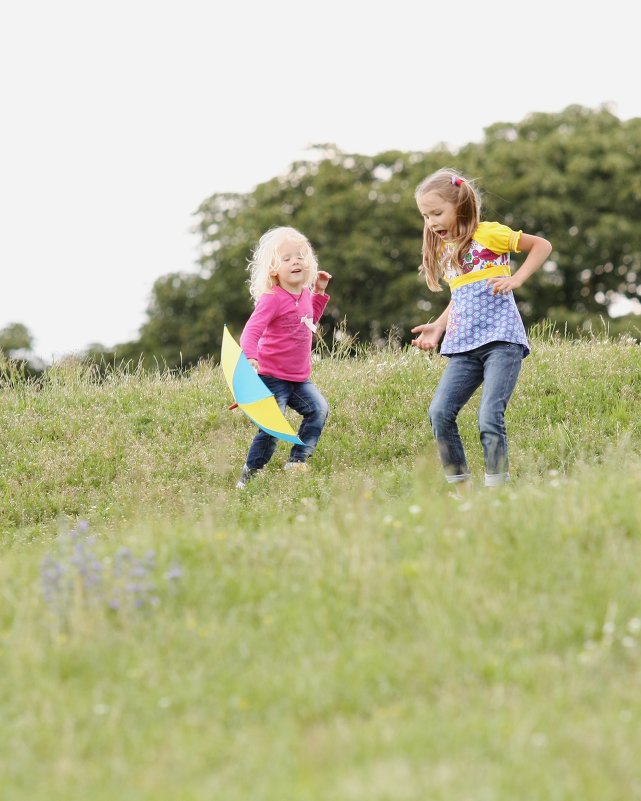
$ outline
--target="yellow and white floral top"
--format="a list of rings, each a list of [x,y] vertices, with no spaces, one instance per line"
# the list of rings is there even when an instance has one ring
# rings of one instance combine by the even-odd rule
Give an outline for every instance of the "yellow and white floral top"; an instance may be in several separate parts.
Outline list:
[[[492,295],[486,279],[499,275],[510,276],[510,251],[519,252],[518,246],[521,234],[498,222],[481,222],[476,230],[471,243],[460,265],[453,264],[451,257],[454,248],[450,245],[445,246],[444,259],[448,260],[444,275],[450,286],[452,294],[452,302],[446,332],[441,347],[441,354],[450,355],[471,350],[494,341],[514,342],[523,345],[525,356],[530,352],[526,332],[512,292],[505,295]]]

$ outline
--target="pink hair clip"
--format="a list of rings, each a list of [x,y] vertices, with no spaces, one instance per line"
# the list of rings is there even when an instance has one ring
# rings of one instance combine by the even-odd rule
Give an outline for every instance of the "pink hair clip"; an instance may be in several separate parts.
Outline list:
[[[451,180],[451,184],[460,187],[463,182],[464,184],[464,180],[460,177],[453,175],[452,174]]]

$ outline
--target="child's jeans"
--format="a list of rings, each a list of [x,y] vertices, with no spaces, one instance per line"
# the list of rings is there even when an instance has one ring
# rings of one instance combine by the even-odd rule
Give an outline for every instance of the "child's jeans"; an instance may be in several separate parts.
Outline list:
[[[290,451],[289,461],[304,462],[312,455],[316,447],[329,412],[328,403],[314,384],[308,380],[304,382],[292,382],[266,375],[260,375],[262,380],[273,394],[282,412],[289,406],[303,417],[298,434],[304,445],[295,444]],[[263,468],[271,458],[277,446],[278,439],[259,429],[250,447],[246,461],[247,467],[253,470]]]
[[[504,415],[518,378],[525,349],[520,344],[498,341],[486,344],[473,350],[452,355],[441,379],[429,409],[429,417],[448,483],[455,483],[467,480],[470,475],[456,420],[458,413],[482,383],[483,388],[478,415],[478,423],[485,464],[485,486],[497,486],[509,480],[508,447]]]

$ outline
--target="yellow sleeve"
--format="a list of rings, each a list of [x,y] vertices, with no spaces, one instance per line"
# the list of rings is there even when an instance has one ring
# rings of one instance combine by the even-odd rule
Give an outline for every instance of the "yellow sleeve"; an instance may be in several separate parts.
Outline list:
[[[497,222],[481,222],[475,232],[474,239],[496,253],[521,252],[518,247],[520,238],[522,231],[514,231],[507,226]]]

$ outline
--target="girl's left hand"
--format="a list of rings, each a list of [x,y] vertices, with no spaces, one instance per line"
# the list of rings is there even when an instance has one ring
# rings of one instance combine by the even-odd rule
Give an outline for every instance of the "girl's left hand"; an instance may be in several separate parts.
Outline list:
[[[323,294],[325,289],[332,277],[329,273],[325,271],[319,270],[315,281],[314,288],[314,292],[318,294]]]
[[[507,277],[498,276],[487,279],[487,285],[491,290],[491,294],[494,295],[500,294],[505,295],[517,288],[522,284],[513,276]]]

